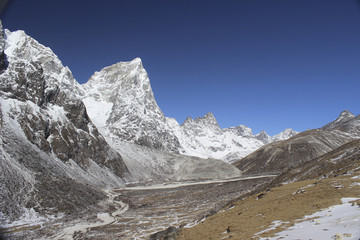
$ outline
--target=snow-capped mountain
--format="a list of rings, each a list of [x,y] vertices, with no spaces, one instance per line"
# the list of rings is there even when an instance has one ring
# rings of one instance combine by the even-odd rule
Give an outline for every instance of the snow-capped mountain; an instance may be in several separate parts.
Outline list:
[[[120,62],[111,66],[103,68],[101,71],[95,73],[83,87],[86,93],[83,99],[91,118],[104,136],[108,138],[114,137],[133,142],[156,149],[177,153],[181,152],[181,147],[177,139],[172,130],[168,127],[166,118],[158,106],[156,102],[151,88],[149,79],[140,59],[137,58],[130,62]]]
[[[342,111],[338,117],[332,122],[324,126],[323,125],[323,129],[333,129],[354,118],[355,116],[347,110],[343,111]]]
[[[221,129],[212,113],[193,119],[189,116],[181,126],[175,119],[165,116],[157,104],[151,88],[150,81],[140,59],[139,57],[129,62],[120,62],[94,73],[87,83],[82,85],[85,93],[83,99],[90,117],[99,130],[110,142],[115,142],[110,139],[118,138],[163,151],[177,153],[204,158],[214,158],[224,160],[228,162],[245,156],[267,143],[286,139],[296,134],[294,130],[288,129],[272,138],[264,132],[254,135],[251,129],[242,125],[233,128]]]
[[[298,134],[299,133],[289,128],[288,128],[286,129],[282,132],[278,134],[274,135],[268,143],[273,142],[285,140],[290,138]]]
[[[358,137],[360,137],[360,115],[356,116],[351,113],[347,110],[344,110],[337,119],[330,123],[324,126],[323,129],[328,130],[340,130],[349,133],[353,136]]]
[[[12,32],[0,30],[0,43],[5,62],[0,75],[0,172],[0,187],[1,191],[0,204],[1,224],[20,218],[30,212],[44,216],[49,215],[56,215],[60,213],[71,214],[99,201],[106,198],[102,189],[123,186],[125,182],[133,179],[121,157],[115,150],[111,148],[100,134],[87,115],[85,106],[78,97],[81,93],[81,87],[74,79],[69,69],[63,66],[61,62],[51,50],[45,47],[21,31]]]
[[[106,88],[114,89],[112,83],[101,82],[96,87],[106,87],[97,93],[90,90],[96,86],[89,87],[92,81],[88,85],[83,87],[76,82],[68,68],[63,66],[60,60],[52,51],[21,31],[10,32],[0,29],[0,56],[3,60],[0,64],[0,153],[0,225],[31,215],[56,218],[62,214],[74,214],[106,198],[105,189],[124,186],[127,182],[177,180],[190,180],[226,178],[238,177],[241,173],[237,168],[220,160],[210,159],[202,159],[161,152],[157,149],[176,152],[179,147],[175,135],[170,128],[166,128],[167,120],[156,104],[149,83],[146,87],[146,74],[138,58],[130,63],[116,64],[95,75],[101,79],[102,74],[115,82],[122,78],[131,82],[121,82],[114,91],[106,92]],[[113,72],[112,68],[118,69],[117,65],[122,65],[124,76],[120,76],[118,71]],[[137,97],[122,101],[121,95],[125,99],[134,95]],[[88,111],[83,103],[83,99],[88,105]],[[110,146],[107,141],[113,144],[116,148]],[[124,121],[129,125],[120,125]],[[107,140],[100,134],[106,134]],[[123,158],[119,152],[125,153]]]
[[[274,139],[268,135],[264,130],[258,134],[254,135],[249,127],[242,125],[235,127],[221,129],[212,113],[207,113],[204,117],[200,117],[193,119],[189,116],[182,125],[180,130],[175,131],[185,151],[185,154],[206,158],[215,158],[230,162],[235,159],[238,159],[244,157],[264,145],[274,141],[284,140],[298,133],[290,129],[286,130]]]

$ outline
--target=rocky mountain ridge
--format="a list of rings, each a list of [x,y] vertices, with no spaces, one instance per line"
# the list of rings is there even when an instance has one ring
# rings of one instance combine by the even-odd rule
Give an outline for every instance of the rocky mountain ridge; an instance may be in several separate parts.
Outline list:
[[[360,138],[360,115],[356,116],[348,111],[343,111],[337,119],[321,128],[307,131],[300,133],[293,137],[287,140],[271,143],[262,147],[248,156],[235,162],[235,166],[236,166],[245,173],[251,174],[269,172],[279,172],[296,165],[310,161],[339,147],[349,142]]]
[[[166,117],[157,104],[151,87],[149,78],[139,57],[129,62],[120,62],[94,73],[87,83],[82,85],[85,93],[83,99],[91,119],[103,135],[108,139],[118,138],[163,151],[205,158],[215,158],[230,162],[234,159],[245,156],[267,143],[286,139],[297,134],[297,132],[289,129],[273,137],[268,136],[265,131],[254,136],[250,128],[242,125],[233,128],[221,129],[214,115],[210,112],[204,116],[193,119],[189,117],[180,125],[175,119]]]
[[[132,143],[123,147],[121,139],[114,134],[117,148],[110,146],[114,139],[105,139],[92,120],[82,100],[86,98],[85,90],[74,79],[70,70],[64,66],[52,51],[21,31],[12,32],[0,29],[0,52],[4,59],[0,74],[0,169],[1,173],[0,180],[0,212],[1,226],[18,220],[31,222],[35,219],[55,219],[67,215],[76,215],[87,208],[107,199],[107,189],[122,187],[127,183],[143,181],[165,181],[228,178],[240,176],[241,172],[233,166],[219,160],[200,159],[155,151],[156,146],[145,147],[140,145],[145,139],[140,137],[132,152]],[[132,113],[132,108],[127,109],[118,98],[114,103],[115,107],[121,106],[119,111],[123,110],[127,113]],[[152,91],[143,88],[144,98],[138,102],[151,100]],[[128,151],[124,161],[118,148]],[[95,121],[102,130],[101,119],[94,117]],[[114,122],[118,120],[114,113],[109,120]],[[138,124],[136,117],[127,116],[133,120],[134,125]],[[139,80],[135,70],[134,85]],[[142,111],[151,109],[152,105],[146,105]],[[164,132],[164,141],[170,140]],[[150,119],[141,126],[152,123]],[[100,210],[106,205],[99,205]],[[160,119],[162,113],[158,112]],[[146,152],[143,157],[141,152]]]
[[[80,92],[80,88],[68,68],[64,67],[53,52],[28,36],[23,31],[11,32],[6,30],[0,37],[0,43],[3,43],[3,54],[6,64],[0,76],[0,145],[1,159],[0,163],[1,179],[0,185],[1,193],[0,203],[1,215],[1,225],[31,215],[35,217],[41,213],[42,217],[55,217],[61,214],[74,214],[107,197],[101,189],[122,186],[133,179],[120,155],[110,147],[92,123],[81,100],[77,97]]]

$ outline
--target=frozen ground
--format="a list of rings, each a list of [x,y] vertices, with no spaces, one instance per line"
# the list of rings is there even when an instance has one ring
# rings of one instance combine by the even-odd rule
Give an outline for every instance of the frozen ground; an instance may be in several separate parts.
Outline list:
[[[351,202],[359,198],[342,198],[342,204],[333,206],[329,208],[305,217],[304,219],[298,220],[295,225],[277,234],[273,237],[259,238],[264,240],[287,239],[334,239],[338,240],[342,239],[347,240],[360,240],[360,206]],[[267,230],[261,232],[263,233],[280,226],[282,222],[277,221]]]

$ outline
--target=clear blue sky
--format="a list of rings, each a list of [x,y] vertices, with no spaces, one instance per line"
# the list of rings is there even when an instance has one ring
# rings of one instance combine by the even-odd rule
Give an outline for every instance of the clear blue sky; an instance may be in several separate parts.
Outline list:
[[[65,65],[69,66],[78,82],[84,83],[94,72],[114,63],[140,57],[149,75],[156,100],[166,116],[176,118],[181,124],[188,115],[194,118],[212,111],[222,128],[243,124],[252,128],[255,133],[264,130],[273,135],[289,127],[299,131],[320,127],[336,118],[341,111],[347,109],[357,115],[360,111],[360,8],[358,1],[350,0],[201,0],[142,0],[132,1],[115,0],[89,1],[67,0],[12,0],[1,16],[4,27],[13,30],[21,29],[41,43],[53,49]]]

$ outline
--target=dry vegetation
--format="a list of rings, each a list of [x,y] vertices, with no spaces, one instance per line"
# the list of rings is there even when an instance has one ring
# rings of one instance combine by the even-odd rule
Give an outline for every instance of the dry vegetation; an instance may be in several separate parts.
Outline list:
[[[273,234],[293,225],[297,220],[328,207],[341,203],[341,198],[348,197],[360,197],[360,179],[351,179],[351,177],[356,176],[360,174],[360,169],[354,165],[353,170],[349,169],[350,173],[335,177],[318,180],[306,180],[271,188],[259,193],[247,197],[236,202],[225,211],[215,215],[211,216],[194,227],[182,229],[179,233],[178,239],[256,239],[273,235]],[[265,232],[261,234],[256,234],[269,228],[274,221],[289,222],[279,226],[274,230]],[[360,200],[356,203],[360,206]]]

